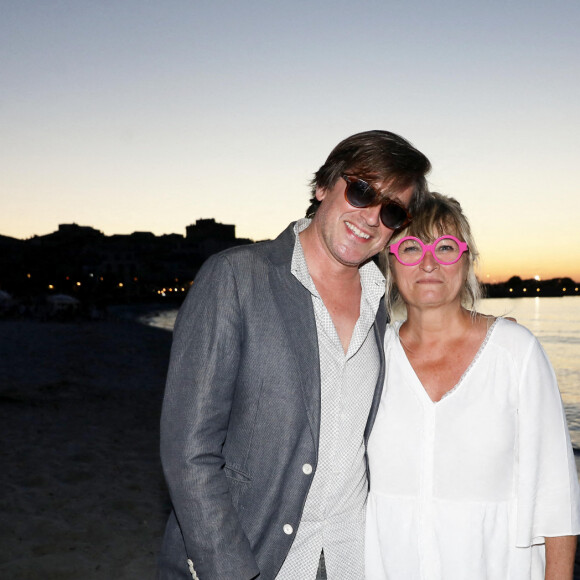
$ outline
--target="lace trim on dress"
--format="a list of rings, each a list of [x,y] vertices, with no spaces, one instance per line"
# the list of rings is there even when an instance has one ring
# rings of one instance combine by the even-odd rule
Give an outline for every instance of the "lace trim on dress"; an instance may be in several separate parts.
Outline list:
[[[480,357],[485,347],[488,342],[495,327],[500,317],[497,317],[488,329],[485,337],[476,354],[467,368],[461,376],[456,385],[453,387],[442,396],[439,402],[446,398],[459,388],[465,378]]]

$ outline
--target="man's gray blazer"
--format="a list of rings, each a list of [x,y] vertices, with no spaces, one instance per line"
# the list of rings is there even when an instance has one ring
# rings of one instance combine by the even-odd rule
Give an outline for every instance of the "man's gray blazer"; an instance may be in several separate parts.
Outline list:
[[[317,335],[311,295],[290,272],[295,239],[292,223],[276,240],[229,249],[208,259],[199,273],[181,309],[176,322],[161,422],[161,458],[173,506],[161,551],[159,579],[242,580],[273,580],[281,567],[298,529],[305,500],[314,474],[305,474],[301,467],[308,462],[316,469],[320,418],[320,372]],[[365,436],[366,440],[374,420],[384,378],[383,342],[387,316],[382,301],[373,327],[382,363]]]

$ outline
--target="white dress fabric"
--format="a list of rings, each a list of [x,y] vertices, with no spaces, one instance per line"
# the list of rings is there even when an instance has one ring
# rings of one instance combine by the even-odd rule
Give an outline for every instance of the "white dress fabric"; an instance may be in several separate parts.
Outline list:
[[[524,327],[500,318],[491,327],[477,355],[456,386],[436,404],[429,398],[408,360],[398,337],[399,324],[389,327],[385,342],[388,375],[368,447],[370,470],[370,492],[367,505],[365,575],[367,580],[543,580],[545,555],[544,537],[580,534],[580,495],[574,458],[563,407],[554,372],[538,340]]]

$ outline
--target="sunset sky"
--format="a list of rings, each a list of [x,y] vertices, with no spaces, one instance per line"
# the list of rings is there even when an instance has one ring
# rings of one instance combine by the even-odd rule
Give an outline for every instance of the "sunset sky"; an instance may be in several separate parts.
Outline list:
[[[501,281],[516,273],[523,278],[569,276],[580,282],[580,177],[580,2],[576,0],[455,1],[249,0],[242,2],[214,0],[2,0],[0,34],[0,234],[20,238],[53,232],[61,222],[90,225],[108,234],[142,231],[185,234],[185,227],[203,217],[237,225],[237,236],[259,239],[275,237],[290,221],[303,216],[309,195],[308,180],[342,138],[367,129],[387,129],[403,135],[430,158],[434,168],[429,178],[432,189],[457,197],[470,218],[483,260],[480,275],[486,281]]]

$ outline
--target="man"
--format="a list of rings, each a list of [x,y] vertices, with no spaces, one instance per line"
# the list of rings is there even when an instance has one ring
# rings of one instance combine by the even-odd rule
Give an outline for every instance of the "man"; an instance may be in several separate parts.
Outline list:
[[[199,273],[177,318],[161,422],[161,455],[173,506],[163,543],[159,579],[240,580],[312,580],[318,578],[363,580],[364,574],[364,510],[368,486],[364,448],[375,416],[384,376],[383,337],[387,319],[382,303],[384,279],[370,258],[385,247],[394,230],[405,225],[426,188],[425,175],[430,168],[429,160],[401,137],[385,131],[369,131],[346,138],[333,151],[312,180],[313,192],[308,218],[290,225],[276,240],[228,250],[210,258]]]

